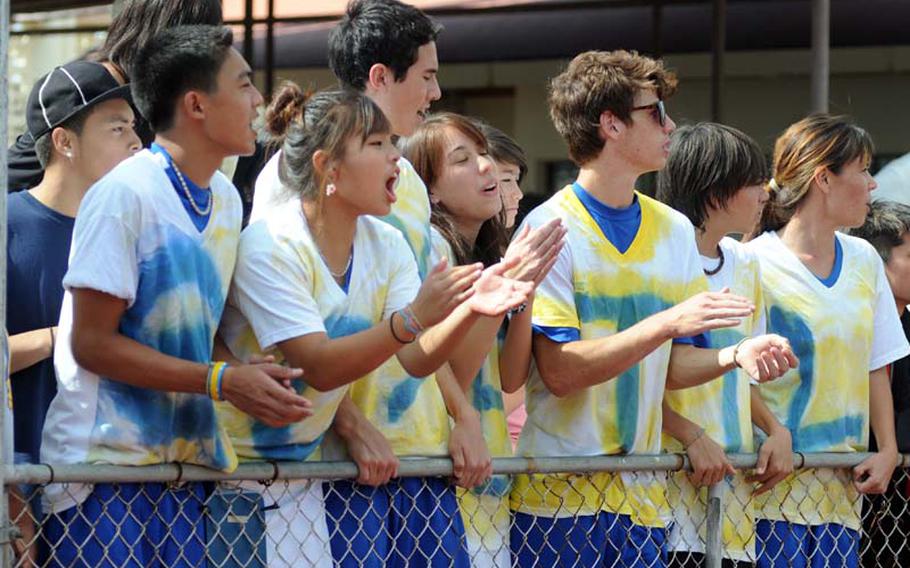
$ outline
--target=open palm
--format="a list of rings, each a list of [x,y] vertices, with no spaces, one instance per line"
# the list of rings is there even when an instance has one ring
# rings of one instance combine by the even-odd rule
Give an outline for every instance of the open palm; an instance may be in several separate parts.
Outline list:
[[[469,307],[476,313],[487,316],[499,316],[525,302],[535,286],[530,282],[523,282],[504,277],[502,273],[510,267],[506,264],[501,262],[484,270],[480,277],[473,285],[474,293],[467,301]]]

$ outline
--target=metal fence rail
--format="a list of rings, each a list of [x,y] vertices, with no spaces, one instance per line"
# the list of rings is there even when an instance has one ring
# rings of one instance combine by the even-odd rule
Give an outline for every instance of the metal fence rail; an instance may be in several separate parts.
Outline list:
[[[593,565],[638,566],[720,566],[724,558],[751,564],[760,556],[769,565],[793,566],[808,558],[808,547],[817,545],[825,554],[823,565],[910,566],[907,539],[910,534],[910,455],[903,456],[890,490],[882,496],[862,496],[847,487],[853,482],[850,470],[870,454],[794,454],[795,472],[779,495],[755,499],[743,474],[755,465],[756,455],[736,455],[729,457],[739,473],[710,488],[693,488],[684,475],[689,462],[681,455],[494,459],[494,477],[480,490],[456,490],[447,479],[453,470],[449,459],[403,459],[398,478],[380,489],[353,484],[358,469],[350,462],[272,463],[244,464],[230,475],[198,467],[174,464],[140,467],[19,465],[1,467],[5,494],[10,495],[11,536],[3,547],[14,556],[13,566],[207,566],[230,567],[288,566],[588,566]],[[817,514],[841,521],[817,526]],[[133,544],[144,537],[156,544],[142,548]],[[96,485],[87,501],[88,483]]]

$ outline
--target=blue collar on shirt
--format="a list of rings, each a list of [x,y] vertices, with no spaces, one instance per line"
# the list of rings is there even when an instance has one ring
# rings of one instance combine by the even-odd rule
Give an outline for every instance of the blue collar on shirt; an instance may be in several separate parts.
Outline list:
[[[173,187],[198,231],[203,231],[207,225],[211,214],[211,210],[206,216],[201,216],[194,210],[189,202],[174,168],[173,161],[171,157],[165,148],[156,143],[152,143],[150,147],[151,152],[164,156],[168,165],[165,172],[170,180]],[[213,194],[208,188],[202,188],[196,184],[187,176],[183,174],[183,178],[196,204],[200,209],[205,208],[200,205],[208,204],[210,199],[213,199]]]
[[[632,204],[624,208],[613,208],[599,201],[589,193],[576,181],[571,187],[578,198],[597,223],[604,235],[620,253],[625,253],[629,248],[638,232],[641,222],[641,206],[637,194],[634,195]]]
[[[835,257],[831,273],[826,278],[816,277],[820,282],[828,288],[832,288],[837,281],[841,272],[843,261],[843,254],[842,245],[835,235]]]

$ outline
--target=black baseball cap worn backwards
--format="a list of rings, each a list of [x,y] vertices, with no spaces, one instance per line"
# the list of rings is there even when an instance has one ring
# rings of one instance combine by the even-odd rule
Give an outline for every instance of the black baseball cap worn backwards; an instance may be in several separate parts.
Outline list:
[[[130,89],[129,85],[120,85],[101,63],[87,61],[74,61],[55,68],[36,83],[29,96],[27,104],[27,127],[34,140],[40,138],[79,113],[108,100],[119,98],[131,102]]]

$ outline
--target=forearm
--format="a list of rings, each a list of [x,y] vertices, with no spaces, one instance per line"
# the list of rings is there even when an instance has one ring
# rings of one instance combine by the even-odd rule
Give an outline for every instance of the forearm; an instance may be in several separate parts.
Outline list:
[[[652,316],[626,330],[604,338],[557,343],[539,335],[533,338],[535,356],[543,381],[553,394],[561,397],[609,381],[636,364],[671,338],[659,319]]]
[[[46,327],[14,335],[9,338],[10,358],[10,373],[15,373],[53,356],[53,346],[56,327]]]
[[[662,431],[677,440],[685,447],[692,443],[698,436],[703,435],[703,429],[697,424],[686,418],[671,408],[665,399],[662,403]]]
[[[762,397],[760,388],[754,385],[750,385],[750,407],[752,422],[768,436],[774,435],[777,432],[786,429],[779,421],[767,405]]]
[[[333,421],[332,428],[339,437],[346,442],[351,441],[362,429],[366,425],[372,426],[367,419],[353,401],[347,392],[342,399],[336,411]]]
[[[116,332],[110,333],[98,333],[92,330],[73,328],[72,343],[74,357],[80,366],[98,375],[138,387],[162,391],[205,394],[208,365],[167,355]]]
[[[477,412],[468,400],[464,390],[461,387],[455,377],[449,365],[443,364],[437,370],[435,376],[438,387],[442,395],[448,413],[456,423],[462,420],[477,416]]]
[[[499,355],[499,366],[501,386],[504,393],[513,393],[522,388],[527,379],[531,361],[532,330],[531,323],[531,307],[530,302],[528,306],[523,312],[515,314],[510,320],[504,343]]]
[[[476,375],[483,365],[492,346],[496,339],[498,331],[502,325],[503,317],[492,317],[484,316],[478,318],[476,322],[470,329],[463,339],[454,349],[448,362],[459,384],[463,390],[467,391]]]
[[[870,373],[870,424],[875,437],[879,452],[890,452],[897,453],[897,447],[893,409],[893,403],[889,380],[886,371],[882,368]]]
[[[728,347],[721,349],[707,349],[685,344],[673,344],[667,375],[667,388],[673,390],[694,387],[719,377],[736,367],[733,361],[733,347]]]
[[[466,305],[462,303],[444,320],[420,334],[415,342],[407,345],[399,353],[399,360],[410,375],[418,377],[425,376],[433,373],[449,360],[458,346],[480,317]]]
[[[372,372],[398,352],[405,345],[394,336],[406,340],[414,338],[404,328],[403,320],[399,315],[395,315],[392,322],[395,327],[395,335],[393,335],[388,318],[368,329],[351,335],[332,339],[324,333],[312,333],[279,342],[277,346],[288,364],[293,367],[304,369],[307,385],[321,391],[328,391],[350,383]]]

